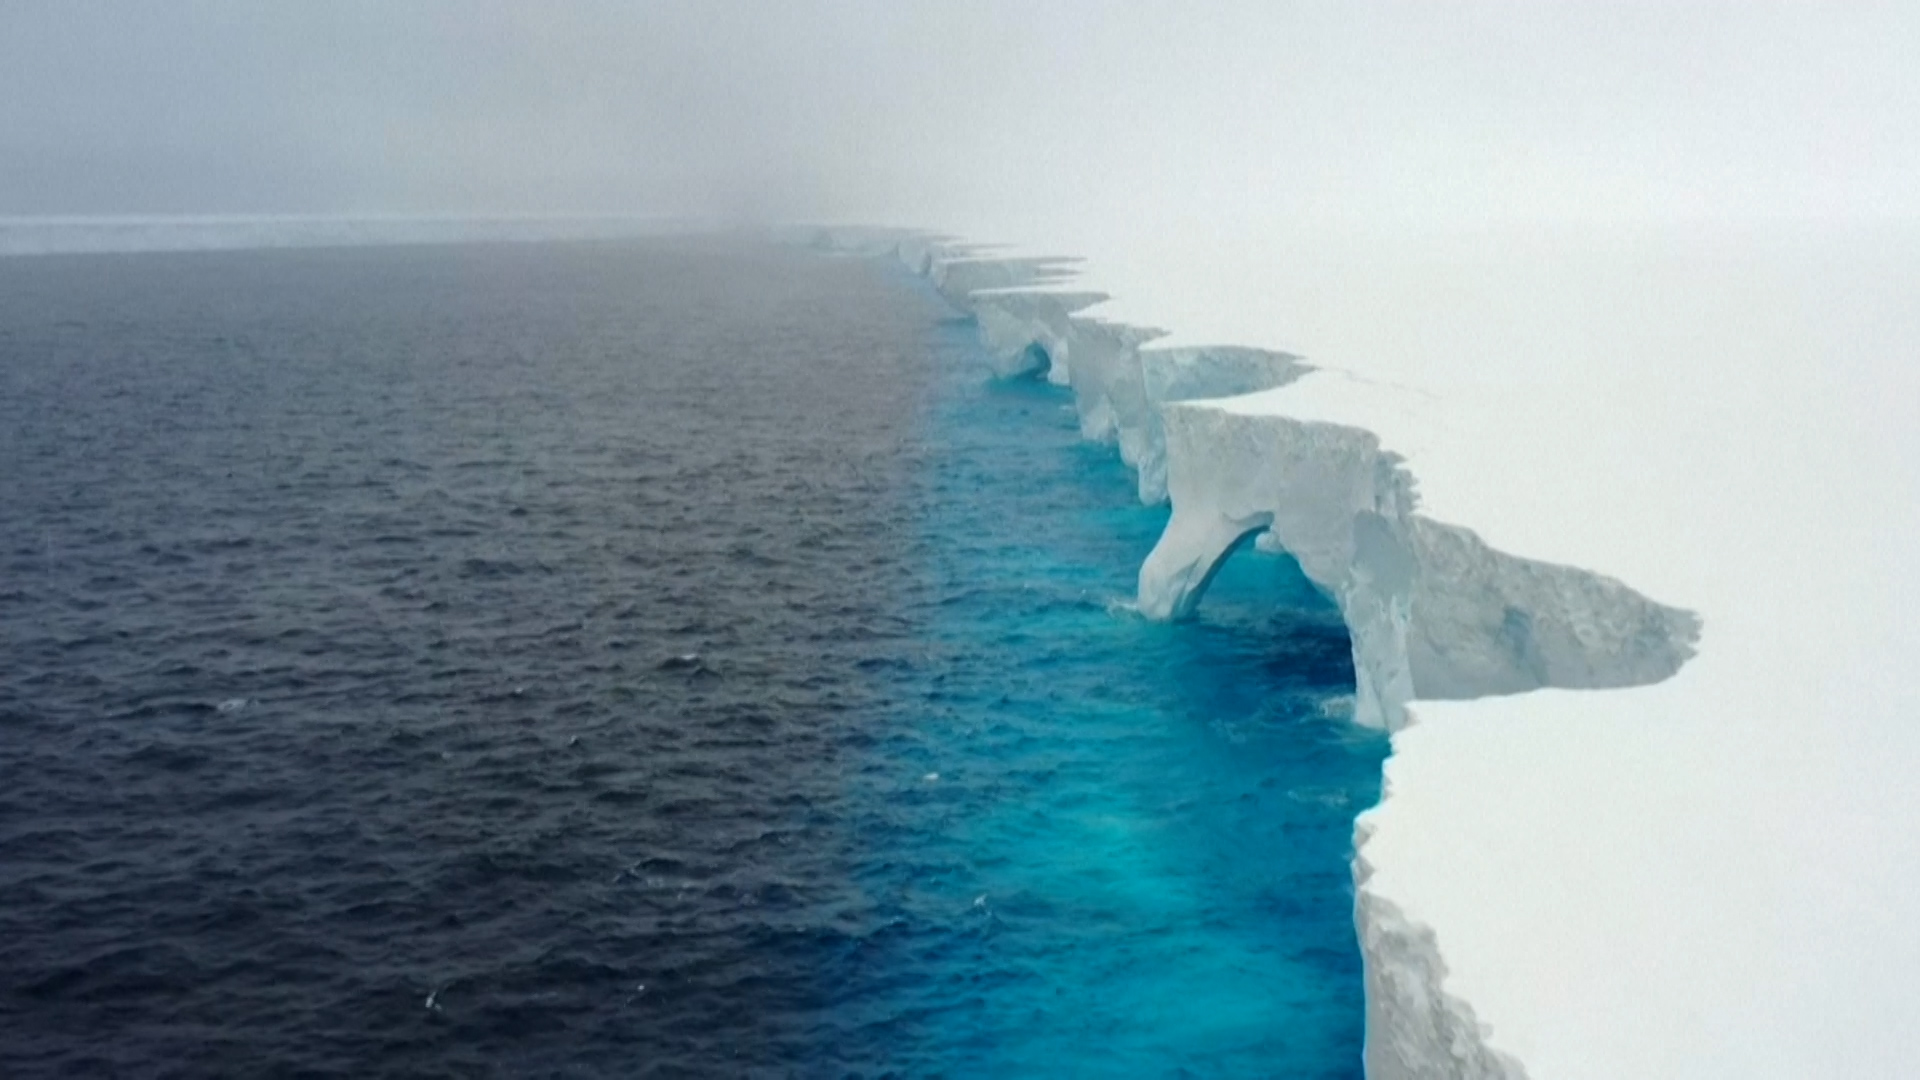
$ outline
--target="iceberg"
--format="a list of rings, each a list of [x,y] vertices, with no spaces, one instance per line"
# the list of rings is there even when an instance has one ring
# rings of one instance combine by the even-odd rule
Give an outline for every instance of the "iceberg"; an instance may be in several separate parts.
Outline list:
[[[1286,550],[1342,610],[1354,647],[1357,721],[1393,732],[1383,800],[1355,822],[1355,922],[1365,967],[1369,1077],[1558,1078],[1902,1075],[1914,1053],[1905,1012],[1920,995],[1920,845],[1911,775],[1920,758],[1920,690],[1903,672],[1920,647],[1910,543],[1920,524],[1920,307],[1920,239],[1911,231],[1643,230],[1630,234],[1300,238],[1256,244],[1100,223],[1000,250],[903,230],[864,233],[865,251],[896,256],[975,321],[1003,373],[1040,375],[1073,389],[1084,435],[1111,443],[1136,471],[1143,500],[1172,502],[1167,530],[1140,570],[1140,609],[1170,619],[1195,611],[1216,569],[1246,542]],[[1160,323],[1244,343],[1228,349],[1162,333]],[[1269,347],[1305,334],[1312,362]],[[1078,251],[1084,264],[1032,253]]]

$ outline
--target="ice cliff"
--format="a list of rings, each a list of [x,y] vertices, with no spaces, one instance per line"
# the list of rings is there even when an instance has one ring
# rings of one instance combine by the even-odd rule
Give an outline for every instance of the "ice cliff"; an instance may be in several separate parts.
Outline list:
[[[1692,655],[1700,624],[1693,614],[1652,601],[1621,582],[1576,568],[1517,557],[1494,549],[1469,530],[1422,516],[1416,480],[1376,435],[1360,428],[1289,413],[1286,392],[1263,394],[1314,375],[1309,365],[1285,353],[1238,347],[1155,347],[1161,331],[1102,320],[1088,313],[1104,296],[1070,289],[1074,264],[1047,257],[1009,256],[943,238],[879,230],[823,230],[796,238],[826,251],[896,257],[975,323],[1000,375],[1042,377],[1072,389],[1085,437],[1113,444],[1134,469],[1143,501],[1171,500],[1172,518],[1140,572],[1138,606],[1150,618],[1180,618],[1193,612],[1218,568],[1241,544],[1256,541],[1285,550],[1339,606],[1350,633],[1356,677],[1355,721],[1394,732],[1409,722],[1408,705],[1416,700],[1469,699],[1545,688],[1613,688],[1653,683],[1671,677]],[[1513,1080],[1526,1075],[1521,1063],[1493,1048],[1470,1006],[1447,992],[1447,969],[1434,933],[1369,888],[1368,814],[1355,825],[1355,922],[1367,974],[1367,1074],[1376,1080],[1424,1077]]]

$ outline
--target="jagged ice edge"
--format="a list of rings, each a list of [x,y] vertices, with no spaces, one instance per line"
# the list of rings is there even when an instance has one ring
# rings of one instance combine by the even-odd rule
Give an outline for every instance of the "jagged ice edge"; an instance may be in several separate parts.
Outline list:
[[[1547,687],[1603,688],[1647,684],[1669,677],[1693,655],[1700,620],[1690,613],[1653,602],[1611,577],[1498,552],[1469,530],[1419,515],[1416,484],[1400,459],[1363,428],[1225,408],[1226,399],[1290,384],[1313,370],[1293,354],[1234,346],[1162,348],[1150,344],[1164,332],[1088,316],[1105,294],[1067,289],[1078,269],[1071,258],[996,255],[994,249],[929,233],[872,228],[802,228],[782,237],[831,254],[895,258],[975,324],[999,376],[1041,377],[1072,390],[1085,438],[1112,444],[1135,471],[1141,500],[1174,505],[1163,536],[1140,570],[1139,609],[1151,618],[1189,616],[1221,564],[1248,539],[1295,556],[1306,576],[1338,603],[1351,635],[1356,679],[1355,722],[1393,732],[1412,722],[1407,705],[1417,699],[1464,699]],[[1522,1064],[1488,1044],[1491,1034],[1466,1002],[1445,991],[1446,971],[1435,934],[1369,886],[1374,872],[1364,853],[1379,808],[1355,819],[1355,922],[1365,969],[1368,1075],[1376,1080],[1422,1077],[1524,1080]]]

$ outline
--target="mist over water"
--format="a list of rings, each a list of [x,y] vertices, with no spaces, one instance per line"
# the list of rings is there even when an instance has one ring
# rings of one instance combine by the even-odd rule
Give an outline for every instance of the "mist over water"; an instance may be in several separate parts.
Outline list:
[[[1342,719],[1352,680],[1339,621],[1284,560],[1244,555],[1217,582],[1199,623],[1168,627],[1134,619],[1121,603],[1165,512],[1139,507],[1110,452],[1081,444],[1058,391],[989,382],[970,335],[913,282],[868,263],[716,240],[0,259],[0,505],[0,1051],[10,1075],[307,1072],[316,1075],[728,1075],[1035,1073],[1357,1076],[1362,1003],[1346,866],[1352,815],[1376,798],[1382,743]]]
[[[266,6],[234,0],[131,7],[98,0],[13,0],[0,8],[0,214],[608,212],[713,215],[748,221],[831,218],[980,231],[979,239],[1029,239],[1020,222],[1147,233],[1350,224],[1470,228],[1493,222],[1906,217],[1920,216],[1920,99],[1910,58],[1920,43],[1920,14],[1911,4],[1511,3],[1283,5],[1254,0],[1091,8],[1071,0],[794,0],[648,0],[531,6],[500,0],[427,0]]]

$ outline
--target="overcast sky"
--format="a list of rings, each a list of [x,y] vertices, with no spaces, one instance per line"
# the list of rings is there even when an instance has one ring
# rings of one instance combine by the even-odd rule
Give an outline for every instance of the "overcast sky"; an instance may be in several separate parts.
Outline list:
[[[1920,216],[1920,4],[1461,3],[1118,3],[976,0],[586,2],[0,0],[0,213],[642,212],[938,221],[1075,205],[1111,213],[1167,212],[1167,206],[1310,221]]]

